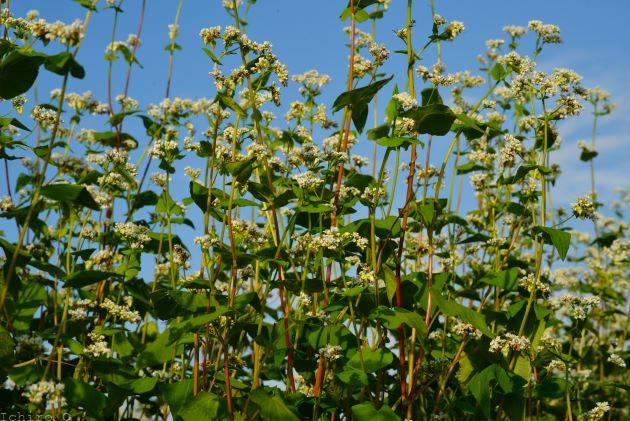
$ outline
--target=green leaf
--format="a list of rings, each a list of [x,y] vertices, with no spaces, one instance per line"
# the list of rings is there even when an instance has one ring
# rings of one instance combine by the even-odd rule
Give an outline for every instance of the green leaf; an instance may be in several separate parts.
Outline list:
[[[580,156],[580,160],[584,162],[586,162],[590,161],[599,155],[600,154],[596,151],[585,148],[581,152]]]
[[[366,386],[369,384],[367,374],[363,371],[351,368],[347,368],[337,374],[337,377],[344,383],[350,386],[355,386],[357,385]]]
[[[377,140],[376,143],[381,146],[389,147],[393,148],[397,148],[402,146],[406,148],[412,144],[423,144],[420,140],[409,137],[396,137],[392,138],[384,137]]]
[[[44,56],[37,54],[29,54],[21,50],[15,50],[6,55],[0,63],[0,98],[7,99],[15,97],[28,91],[35,81],[38,75],[39,67],[44,60]]]
[[[496,63],[492,68],[491,71],[491,75],[495,80],[499,81],[503,79],[507,76],[508,72],[506,70],[500,63]]]
[[[544,174],[549,174],[549,170],[543,166],[535,165],[521,165],[516,171],[514,175],[506,177],[501,176],[498,181],[499,183],[504,184],[512,184],[525,178],[525,177],[530,171],[537,170]]]
[[[384,324],[391,330],[396,330],[401,324],[405,324],[412,328],[415,328],[418,333],[418,338],[424,338],[426,335],[426,326],[424,321],[419,314],[402,308],[391,309],[384,306],[379,306],[371,313],[371,318],[383,320]]]
[[[157,204],[159,197],[154,191],[150,190],[145,190],[135,196],[132,202],[133,204],[133,210],[139,209],[145,206],[149,206]]]
[[[399,421],[400,417],[387,405],[382,406],[377,410],[370,401],[364,403],[355,405],[351,407],[354,418],[358,421]]]
[[[20,300],[12,306],[11,311],[14,333],[22,332],[26,332],[30,330],[34,314],[39,310],[41,306],[45,304],[48,298],[44,285],[34,282],[29,282],[23,286],[20,292]]]
[[[341,21],[345,21],[352,16],[352,8],[348,7],[344,9],[339,18],[340,18]]]
[[[513,267],[508,269],[498,272],[488,274],[484,276],[480,279],[480,282],[497,286],[504,290],[509,291],[514,291],[518,289],[518,284],[519,268]]]
[[[91,194],[84,186],[64,183],[57,183],[55,184],[50,184],[46,185],[41,188],[41,194],[46,197],[54,201],[86,207],[93,210],[99,210],[101,209],[94,199]]]
[[[551,377],[547,376],[540,383],[535,386],[534,391],[534,396],[538,399],[544,400],[553,399],[557,399],[561,398],[565,396],[567,387],[569,386],[565,379],[557,377]]]
[[[360,349],[348,362],[346,368],[349,368],[357,370],[363,370],[367,373],[371,373],[391,365],[394,360],[394,356],[392,352],[385,348],[377,348],[375,351],[370,348],[365,348],[361,351]],[[361,364],[361,356],[360,352],[362,352],[363,362],[363,367]]]
[[[438,103],[433,103],[429,105],[410,110],[407,115],[415,121],[416,130],[422,134],[428,134],[438,136],[443,136],[449,132],[456,117],[452,110],[448,106]]]
[[[426,88],[421,91],[421,106],[425,106],[433,104],[442,104],[443,101],[439,93],[438,88],[435,87],[431,88]]]
[[[308,333],[307,338],[309,345],[316,349],[322,348],[328,345],[338,345],[347,350],[347,349],[353,345],[356,347],[356,339],[347,327],[335,325],[325,325],[317,328]]]
[[[219,317],[228,313],[231,309],[222,306],[212,313],[197,316],[180,323],[173,323],[170,328],[169,345],[179,340],[184,333],[196,332],[201,328],[205,326]]]
[[[423,202],[417,202],[417,211],[419,215],[420,219],[424,226],[429,228],[433,226],[436,221],[437,216],[440,210],[439,203],[437,203],[433,200],[428,200],[428,199]]]
[[[95,11],[97,10],[95,6],[92,1],[88,0],[73,0],[82,6],[83,7],[90,10]]]
[[[260,409],[260,415],[263,420],[276,421],[299,421],[299,418],[295,414],[285,403],[281,397],[274,393],[270,395],[260,388],[253,391],[249,396],[252,402],[254,402]]]
[[[120,112],[109,117],[108,122],[111,126],[116,126],[122,123],[125,118],[125,117],[139,113],[139,111],[137,110],[130,110],[126,111]],[[141,116],[138,117],[142,118]]]
[[[514,369],[514,373],[527,381],[531,378],[531,374],[532,370],[531,365],[529,358],[521,355],[517,356],[516,364]]]
[[[479,404],[485,416],[490,419],[491,402],[490,399],[490,391],[489,384],[491,380],[495,379],[495,375],[496,363],[487,367],[483,370],[475,374],[468,383],[468,388]]]
[[[213,393],[209,392],[202,392],[191,399],[186,401],[182,408],[178,411],[178,415],[185,421],[195,421],[204,419],[219,420],[229,420],[229,416],[225,399],[221,398]]]
[[[74,77],[82,80],[85,76],[85,69],[76,61],[71,53],[67,52],[63,52],[58,54],[47,57],[44,62],[44,67],[48,70],[59,75],[64,75],[68,73]]]
[[[0,325],[0,360],[4,364],[11,363],[13,359],[14,353],[14,343],[8,330],[4,326]]]
[[[94,133],[94,140],[105,146],[114,147],[116,146],[117,138],[117,133],[110,131],[104,132],[98,132]],[[121,148],[126,149],[136,149],[138,146],[138,141],[131,135],[127,133],[120,133],[120,140]]]
[[[546,227],[538,226],[533,228],[535,231],[542,232],[546,243],[551,243],[555,247],[558,252],[560,258],[563,260],[565,259],[570,245],[571,239],[571,234],[565,231],[557,229]]]
[[[238,103],[237,104],[233,98],[223,94],[218,94],[218,98],[224,109],[226,107],[231,109],[241,116],[242,117],[247,117],[247,113]]]
[[[468,140],[472,140],[482,136],[485,132],[483,123],[481,123],[465,114],[458,114],[456,115],[458,122],[459,120],[462,124],[459,128],[464,134]]]
[[[151,293],[150,297],[155,309],[155,313],[160,319],[167,320],[182,315],[189,315],[198,311],[205,310],[207,306],[207,299],[204,295],[194,294],[196,293],[164,289],[158,289]]]
[[[150,377],[145,377],[143,378],[139,378],[134,380],[130,383],[130,387],[132,391],[136,394],[141,394],[146,393],[153,390],[157,383],[158,378]]]
[[[457,174],[464,174],[475,171],[483,170],[487,170],[488,169],[484,166],[477,164],[473,161],[470,161],[465,164],[463,164],[457,167]]]
[[[209,58],[215,63],[220,65],[221,63],[219,58],[217,58],[213,51],[207,48],[202,48],[202,49]]]
[[[0,127],[5,127],[10,125],[23,130],[30,131],[32,131],[30,129],[15,118],[0,118]]]
[[[68,276],[65,285],[69,287],[81,288],[104,280],[116,275],[115,273],[109,272],[105,272],[94,270],[83,270],[72,273]]]
[[[92,386],[86,383],[71,377],[66,377],[64,380],[65,389],[64,390],[64,395],[70,407],[75,408],[82,408],[90,415],[99,419],[103,417],[102,413],[106,405],[106,397],[103,393],[99,392]]]
[[[190,194],[192,199],[202,212],[206,211],[208,207],[208,198],[209,190],[204,186],[192,180],[189,185]]]
[[[192,399],[193,391],[193,379],[187,379],[173,383],[160,385],[160,388],[165,401],[168,403],[170,410],[174,418],[175,419],[179,414],[180,409],[186,404],[187,400]]]
[[[112,383],[121,388],[131,391],[135,394],[141,394],[146,393],[152,391],[157,384],[157,378],[155,377],[127,378],[117,375],[108,380],[112,382]]]
[[[235,162],[231,162],[225,165],[228,172],[240,183],[244,183],[248,180],[252,173],[254,168],[254,164],[256,157],[254,156],[249,158]]]
[[[61,278],[65,277],[66,275],[64,271],[58,267],[48,262],[43,262],[35,259],[31,259],[28,264],[36,268],[46,272],[56,277]]]
[[[495,336],[489,328],[485,318],[483,314],[477,312],[454,301],[446,298],[442,296],[439,289],[433,287],[431,290],[432,298],[435,303],[444,314],[448,316],[461,318],[460,319],[465,322],[471,324],[482,332],[487,336],[491,338]]]
[[[164,125],[153,120],[149,117],[144,115],[137,115],[136,117],[140,118],[142,121],[147,134],[149,136],[152,138],[156,138],[160,136],[165,131]]]
[[[173,345],[169,345],[170,341],[171,331],[167,328],[164,332],[160,333],[154,341],[148,344],[143,352],[138,356],[138,363],[142,366],[149,366],[162,364],[168,361],[172,358],[172,355],[176,355],[184,350],[184,344]]]
[[[352,111],[351,117],[356,129],[361,134],[363,130],[367,121],[369,109],[367,104],[362,104],[355,107]]]
[[[158,200],[155,206],[155,212],[159,214],[168,212],[172,215],[182,215],[183,212],[180,206],[172,198],[166,191],[163,191],[161,195],[158,198]]]
[[[630,391],[630,385],[622,383],[616,382],[607,382],[602,384],[602,386],[605,386],[612,387],[627,391]]]
[[[397,85],[395,85],[393,90],[392,95],[386,107],[385,113],[386,117],[386,121],[392,123],[398,115],[400,107],[398,101],[394,100],[394,95],[398,94],[399,92]],[[389,130],[389,126],[386,124],[382,126],[385,131],[383,136],[379,136],[376,138],[386,136]]]
[[[390,78],[379,80],[369,85],[345,92],[338,96],[334,102],[333,107],[333,113],[347,107],[352,110],[352,118],[356,128],[360,132],[363,130],[367,117],[369,103],[379,90],[389,82],[393,77],[392,75]]]
[[[361,23],[369,19],[369,15],[366,11],[362,9],[359,9],[355,11],[355,20],[359,23]]]

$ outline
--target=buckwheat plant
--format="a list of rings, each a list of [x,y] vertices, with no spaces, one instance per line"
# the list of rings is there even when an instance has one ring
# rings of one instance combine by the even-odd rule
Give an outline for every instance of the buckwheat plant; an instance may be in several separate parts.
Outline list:
[[[620,201],[604,205],[596,190],[597,126],[615,107],[606,91],[583,86],[580,75],[566,68],[541,71],[536,62],[562,41],[559,27],[533,19],[525,26],[505,26],[502,39],[489,39],[472,70],[450,73],[441,52],[455,49],[466,24],[438,15],[433,2],[407,0],[397,28],[380,28],[381,17],[393,13],[388,0],[352,0],[338,5],[348,61],[344,89],[331,104],[322,99],[332,77],[313,70],[293,74],[268,42],[247,35],[249,9],[271,6],[250,0],[222,0],[222,9],[231,24],[198,28],[199,38],[185,40],[180,29],[183,0],[173,4],[174,20],[162,30],[168,58],[163,99],[154,104],[129,96],[129,86],[142,70],[144,17],[147,2],[78,0],[85,17],[50,23],[35,10],[16,18],[7,0],[0,2],[0,99],[0,157],[3,161],[0,299],[0,406],[3,412],[71,419],[388,420],[571,420],[628,419],[628,305],[630,244],[625,210],[630,192],[620,189]],[[561,121],[593,118],[593,139],[580,142],[576,152],[592,180],[568,211],[553,206],[554,185],[562,174],[553,157],[561,147]],[[75,82],[93,70],[80,65],[82,44],[92,19],[113,20],[111,35],[103,38],[106,98],[72,90]],[[177,97],[171,80],[181,45],[207,56],[208,83],[199,99]],[[137,28],[130,36],[119,27],[128,8],[138,14]],[[395,44],[383,45],[376,34],[394,29]],[[404,58],[404,64],[389,74],[393,54]],[[59,88],[42,93],[40,80],[53,81]],[[282,100],[286,91],[298,91],[297,101]]]

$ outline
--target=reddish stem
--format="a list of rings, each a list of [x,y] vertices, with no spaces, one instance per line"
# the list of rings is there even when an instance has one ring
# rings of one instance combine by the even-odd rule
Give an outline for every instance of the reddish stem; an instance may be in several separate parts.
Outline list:
[[[349,73],[347,87],[348,91],[352,90],[354,75],[355,43],[355,28],[356,24],[354,12],[354,0],[350,0],[351,17],[350,46],[351,49],[350,54]],[[336,215],[339,199],[339,195],[344,173],[344,164],[343,160],[340,164],[336,182],[336,186],[334,194],[333,207],[331,214],[331,227],[336,227]],[[347,152],[347,148],[351,122],[352,108],[347,108],[345,119],[344,135],[341,150],[343,156]],[[323,357],[320,357],[316,377],[316,382],[313,389],[313,395],[317,397],[320,393],[321,387],[323,381],[324,367],[324,362]],[[331,269],[332,263],[328,263],[326,273],[324,288],[325,293],[324,298],[324,305],[327,305],[328,290],[327,286],[331,278]]]

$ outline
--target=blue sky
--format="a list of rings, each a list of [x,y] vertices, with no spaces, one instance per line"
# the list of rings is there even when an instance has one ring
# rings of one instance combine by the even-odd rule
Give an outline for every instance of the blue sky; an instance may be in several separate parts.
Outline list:
[[[538,19],[560,26],[564,44],[548,46],[539,59],[539,67],[546,71],[556,67],[572,68],[582,74],[587,87],[598,85],[611,92],[618,108],[614,114],[603,119],[598,133],[600,155],[596,160],[598,187],[604,203],[613,198],[613,189],[617,186],[630,186],[625,167],[630,157],[626,146],[630,129],[630,60],[627,50],[630,3],[623,0],[594,2],[583,0],[529,1],[503,0],[451,1],[435,0],[436,12],[451,20],[464,21],[466,29],[456,42],[444,45],[443,58],[448,71],[476,70],[475,56],[484,51],[485,39],[503,37],[502,27],[509,24],[526,25],[529,19]],[[291,74],[315,68],[334,77],[322,97],[329,105],[344,88],[348,50],[342,47],[346,41],[341,28],[348,25],[337,18],[345,5],[344,1],[260,0],[250,9],[248,33],[256,41],[270,40],[279,59],[287,64]],[[214,96],[214,89],[208,73],[212,65],[202,51],[198,33],[201,27],[230,24],[231,20],[223,10],[219,0],[185,0],[180,21],[180,35],[177,41],[184,49],[176,53],[172,89],[172,95],[195,98]],[[129,94],[144,105],[162,100],[164,94],[167,63],[167,25],[173,21],[178,1],[174,0],[148,0],[144,27],[138,57],[145,69],[134,69]],[[588,112],[561,125],[563,149],[552,156],[552,161],[562,164],[564,173],[554,195],[554,205],[565,204],[590,190],[587,166],[578,160],[579,152],[575,145],[579,139],[589,139],[592,121]],[[90,90],[101,100],[106,99],[106,63],[103,58],[105,48],[111,38],[112,10],[101,10],[93,16],[78,59],[88,71],[85,80],[72,80],[69,90],[79,92]],[[58,19],[69,22],[76,18],[82,19],[85,10],[71,0],[23,0],[11,3],[15,15],[22,16],[30,9],[38,9],[42,17],[50,21]],[[406,0],[393,0],[389,10],[379,24],[376,38],[393,50],[402,47],[392,32],[403,26]],[[136,31],[140,0],[126,0],[122,6],[125,12],[120,19],[117,39],[123,40]],[[416,45],[420,45],[430,30],[429,1],[415,1]],[[114,72],[114,95],[122,91],[125,68],[120,61]],[[45,75],[39,85],[43,93],[59,84],[58,76]],[[402,74],[402,58],[394,57],[385,69],[389,73]],[[293,85],[283,93],[283,107],[297,97],[297,87]],[[440,160],[445,146],[436,142],[435,157]],[[357,152],[370,156],[369,149],[359,146]],[[367,22],[359,28],[369,31]],[[392,84],[384,90],[390,92]]]

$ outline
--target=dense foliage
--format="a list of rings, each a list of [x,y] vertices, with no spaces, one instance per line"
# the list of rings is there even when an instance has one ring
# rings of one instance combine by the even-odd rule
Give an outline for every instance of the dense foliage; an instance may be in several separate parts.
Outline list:
[[[351,0],[339,9],[348,39],[347,88],[328,106],[319,99],[330,78],[315,71],[291,75],[268,44],[247,37],[247,11],[267,4],[223,0],[233,26],[202,28],[198,45],[207,56],[211,81],[207,99],[171,98],[171,73],[178,49],[180,0],[175,21],[168,29],[168,73],[165,100],[155,105],[128,97],[131,74],[140,70],[142,12],[137,33],[120,42],[116,25],[124,0],[78,0],[87,16],[73,23],[47,22],[34,11],[23,17],[12,16],[9,0],[3,0],[1,18],[5,36],[0,40],[0,153],[5,169],[1,209],[0,350],[0,405],[3,413],[47,415],[55,419],[323,419],[584,420],[627,419],[628,243],[623,211],[630,194],[622,190],[619,203],[600,204],[596,191],[597,121],[614,110],[606,91],[582,87],[579,74],[561,67],[545,74],[536,67],[536,59],[561,41],[558,27],[538,21],[503,28],[507,40],[489,39],[477,72],[448,73],[440,52],[453,47],[464,23],[442,19],[431,3],[408,1],[392,53],[376,40],[379,19],[390,11],[386,0]],[[578,116],[593,119],[593,139],[576,152],[593,182],[568,210],[552,207],[554,184],[561,173],[552,156],[561,146],[558,122]],[[127,81],[120,95],[109,91],[105,102],[71,90],[74,81],[92,70],[80,65],[82,39],[96,8],[101,19],[114,18],[113,36],[104,54],[110,88],[113,67],[123,69]],[[282,118],[275,117],[286,85],[297,86],[302,100],[291,102]],[[36,83],[41,77],[56,78],[60,86],[46,99]],[[381,70],[392,54],[407,58],[395,76]],[[368,143],[374,154],[368,158],[350,152]],[[183,170],[188,178],[186,189],[172,179]],[[448,146],[443,157],[431,152],[437,142]],[[124,131],[133,121],[143,123],[143,131]],[[376,98],[387,107],[379,116]]]

